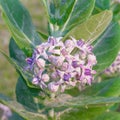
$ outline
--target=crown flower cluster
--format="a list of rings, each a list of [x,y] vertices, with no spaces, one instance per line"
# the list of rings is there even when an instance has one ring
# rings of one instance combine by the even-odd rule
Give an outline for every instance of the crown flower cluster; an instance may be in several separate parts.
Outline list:
[[[71,39],[69,39],[64,42],[60,39],[62,39],[61,37],[59,38],[49,37],[47,42],[45,42],[37,46],[31,58],[27,58],[26,60],[28,65],[27,68],[31,71],[33,72],[33,76],[32,83],[37,86],[40,86],[41,89],[46,89],[50,91],[51,92],[58,92],[56,91],[64,92],[64,90],[72,87],[79,86],[77,87],[82,86],[87,84],[90,86],[94,78],[94,74],[96,74],[96,71],[92,69],[95,64],[97,63],[96,58],[92,51],[92,46],[88,43],[90,42],[84,42],[82,39],[78,40],[75,39],[71,37]]]

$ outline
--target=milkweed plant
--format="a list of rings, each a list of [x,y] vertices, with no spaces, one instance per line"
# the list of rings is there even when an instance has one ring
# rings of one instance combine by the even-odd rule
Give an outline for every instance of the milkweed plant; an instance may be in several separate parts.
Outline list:
[[[118,0],[42,0],[40,1],[43,5],[46,12],[46,18],[48,22],[48,28],[46,33],[37,30],[33,24],[29,13],[19,0],[0,0],[0,6],[2,13],[2,17],[11,34],[9,45],[9,56],[0,49],[1,54],[14,66],[19,76],[16,86],[16,99],[12,100],[4,95],[0,94],[0,108],[2,112],[1,120],[6,120],[69,120],[120,120],[119,108],[120,98],[120,58],[120,1]]]

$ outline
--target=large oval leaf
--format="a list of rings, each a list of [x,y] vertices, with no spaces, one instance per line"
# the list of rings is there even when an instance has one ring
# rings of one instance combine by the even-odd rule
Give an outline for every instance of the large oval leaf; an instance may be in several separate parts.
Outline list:
[[[120,28],[119,24],[115,22],[111,22],[111,23],[106,30],[98,39],[94,46],[94,50],[93,51],[97,58],[97,65],[95,67],[96,71],[99,72],[100,72],[107,68],[115,59],[117,55],[119,50],[120,50]]]
[[[74,28],[69,34],[70,35],[76,38],[76,39],[80,39],[81,38],[85,40],[88,40],[92,42],[98,38],[103,32],[107,27],[111,21],[112,19],[112,12],[107,10],[102,12],[101,12],[98,14],[91,16],[88,20]]]

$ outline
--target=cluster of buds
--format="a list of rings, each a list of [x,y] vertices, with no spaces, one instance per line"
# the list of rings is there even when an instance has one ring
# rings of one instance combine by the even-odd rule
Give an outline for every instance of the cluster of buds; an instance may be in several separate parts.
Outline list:
[[[78,86],[82,86],[86,84],[92,85],[91,84],[93,79],[94,79],[93,75],[97,72],[94,70],[92,70],[93,66],[97,63],[96,58],[92,51],[92,46],[87,42],[82,41],[84,40],[77,40],[73,38],[69,39],[64,42],[61,39],[63,38],[59,38],[49,37],[47,42],[41,44],[37,46],[31,58],[27,58],[26,60],[28,64],[27,68],[33,72],[33,78],[32,83],[35,85],[39,86],[43,89],[47,89],[52,92],[58,92],[56,91],[64,92],[64,90],[73,87]]]
[[[106,75],[110,76],[118,74],[120,74],[120,52],[119,52],[117,57],[113,63],[112,64],[112,65],[107,68],[104,72]]]

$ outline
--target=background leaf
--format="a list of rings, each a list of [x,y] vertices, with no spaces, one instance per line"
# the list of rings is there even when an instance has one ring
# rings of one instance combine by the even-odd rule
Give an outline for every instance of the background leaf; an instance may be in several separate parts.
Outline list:
[[[107,27],[111,21],[112,19],[112,12],[107,10],[102,12],[101,12],[98,14],[91,16],[88,20],[74,28],[69,34],[77,39],[83,38],[82,39],[91,41],[92,42],[98,38],[103,32]]]
[[[0,0],[0,3],[3,15],[3,18],[10,31],[12,36],[16,42],[17,44],[20,48],[21,49],[27,54],[28,54],[27,51],[31,51],[32,52],[33,47],[38,44],[40,44],[40,39],[36,31],[35,32],[35,27],[33,25],[32,21],[28,12],[24,7],[19,1],[20,0]]]
[[[38,33],[41,38],[43,42],[46,42],[49,36],[44,33],[43,33],[39,31],[38,32]]]

